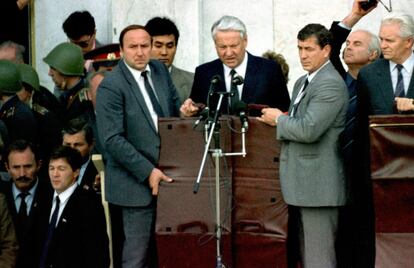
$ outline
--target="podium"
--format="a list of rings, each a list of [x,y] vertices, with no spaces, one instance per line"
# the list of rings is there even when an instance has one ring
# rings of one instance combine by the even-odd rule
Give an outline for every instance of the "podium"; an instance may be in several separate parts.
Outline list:
[[[390,115],[388,116],[371,116],[370,119],[369,131],[371,148],[371,175],[373,186],[373,191],[375,211],[376,217],[375,221],[376,227],[376,267],[396,267],[403,268],[414,267],[414,146],[414,115]]]
[[[246,134],[246,156],[222,157],[220,165],[220,178],[222,246],[223,263],[228,267],[287,267],[286,249],[287,227],[287,207],[282,198],[278,173],[279,145],[275,137],[276,129],[260,123],[254,118],[249,118],[249,131]],[[199,126],[197,131],[193,129],[195,119],[160,119],[159,130],[161,140],[160,169],[176,181],[169,184],[165,183],[161,184],[158,197],[156,235],[159,259],[159,267],[215,267],[216,261],[215,215],[214,166],[213,159],[208,157],[198,193],[193,194],[193,185],[196,179],[200,165],[205,143],[203,126]],[[220,121],[220,148],[225,152],[241,151],[241,138],[239,134],[230,131],[230,127],[240,131],[240,118],[223,116]]]

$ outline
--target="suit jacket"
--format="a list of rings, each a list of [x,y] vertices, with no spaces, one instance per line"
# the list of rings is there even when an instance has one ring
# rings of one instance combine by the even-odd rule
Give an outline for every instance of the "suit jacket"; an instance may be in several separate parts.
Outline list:
[[[290,100],[285,80],[282,73],[280,65],[276,62],[248,54],[247,69],[245,74],[241,100],[247,104],[263,104],[286,111],[289,106]],[[218,86],[219,90],[225,90],[224,71],[223,64],[219,58],[211,62],[206,63],[197,67],[195,72],[194,81],[190,97],[193,101],[206,104],[210,87],[210,83],[213,76],[220,75],[221,80]],[[224,98],[221,111],[226,112],[228,103],[227,98]],[[218,99],[218,95],[214,95],[213,106],[215,108]]]
[[[98,173],[98,172],[92,160],[90,160],[87,166],[83,175],[82,180],[80,185],[82,189],[94,191],[93,189],[93,185],[95,180],[95,178]]]
[[[341,58],[340,52],[341,52],[342,45],[346,40],[351,31],[343,27],[339,26],[339,23],[340,22],[336,21],[332,23],[330,30],[333,36],[333,42],[331,45],[331,51],[330,58],[331,62],[342,77],[345,78],[345,77],[347,73],[342,63]]]
[[[120,61],[118,65],[109,73],[101,83],[97,95],[97,109],[96,109],[98,133],[104,148],[106,161],[105,167],[106,189],[106,198],[111,203],[122,206],[148,206],[152,200],[152,195],[147,179],[152,170],[158,163],[160,148],[160,138],[158,133],[137,83],[124,61]],[[165,64],[152,59],[149,63],[151,71],[151,78],[165,117],[178,116],[180,104],[178,95]]]
[[[17,229],[17,211],[12,191],[13,181],[4,184],[4,193],[6,197],[7,203],[15,228],[19,244],[19,252],[16,267],[35,267],[37,264],[37,257],[32,247],[34,242],[35,228],[36,223],[44,212],[47,203],[52,197],[53,191],[49,182],[38,179],[38,185],[35,192],[29,214],[27,219],[27,223],[24,229]]]
[[[173,65],[172,64],[170,73],[173,83],[177,90],[180,98],[180,102],[182,103],[190,96],[192,84],[193,84],[194,77],[194,73],[189,72],[178,68]]]
[[[0,192],[0,267],[5,268],[11,268],[15,267],[16,260],[18,251],[18,245],[15,233],[13,224],[4,195]]]
[[[79,267],[92,267],[96,268],[101,267],[109,267],[109,250],[105,219],[102,205],[99,200],[95,195],[77,186],[76,189],[70,197],[59,219],[50,244],[46,261],[46,267],[64,267],[68,268]],[[40,256],[45,242],[53,198],[51,197],[47,205],[46,213],[43,214],[38,226],[39,239],[37,244],[38,256]]]
[[[306,92],[299,105],[294,116],[282,115],[278,118],[277,129],[277,137],[282,143],[280,158],[280,176],[283,196],[286,202],[291,205],[307,207],[334,206],[344,205],[347,198],[347,193],[342,160],[338,140],[345,123],[345,117],[348,101],[346,85],[330,62],[319,71],[306,88]],[[302,76],[295,84],[292,99],[295,99],[304,83],[306,76]]]
[[[389,61],[384,59],[379,59],[374,62],[362,68],[359,73],[357,81],[358,97],[361,102],[360,108],[361,107],[364,114],[373,115],[383,115],[396,113],[394,101],[394,90],[392,84]],[[414,74],[411,78],[406,97],[409,98],[414,98]]]

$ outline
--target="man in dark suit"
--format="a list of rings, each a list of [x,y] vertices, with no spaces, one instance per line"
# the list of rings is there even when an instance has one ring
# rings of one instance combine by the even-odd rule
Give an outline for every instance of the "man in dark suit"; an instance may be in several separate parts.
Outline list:
[[[153,46],[151,54],[153,59],[161,60],[168,68],[173,82],[178,92],[180,99],[181,104],[189,97],[194,77],[194,73],[188,72],[173,65],[173,63],[177,49],[179,37],[179,32],[174,22],[167,18],[155,17],[148,21],[145,27],[152,37],[152,42]]]
[[[102,204],[98,202],[97,198],[89,192],[79,187],[76,182],[79,172],[82,160],[80,153],[75,149],[65,146],[61,146],[52,153],[49,164],[49,173],[50,181],[54,190],[53,196],[48,201],[46,213],[42,215],[41,220],[38,225],[39,243],[37,249],[41,249],[38,253],[40,257],[40,267],[65,267],[69,268],[76,267],[109,267],[109,247],[104,214]]]
[[[347,202],[347,193],[346,184],[339,144],[339,136],[344,127],[348,98],[346,85],[328,59],[331,51],[332,35],[326,28],[319,24],[309,24],[298,32],[298,45],[301,64],[308,74],[299,78],[295,84],[293,94],[293,101],[287,115],[278,109],[266,108],[262,110],[263,115],[257,119],[271,125],[277,125],[277,137],[282,143],[280,159],[280,177],[283,195],[285,202],[298,211],[299,215],[296,219],[298,228],[302,263],[304,267],[337,267],[336,259],[335,244],[338,221],[338,209]]]
[[[129,25],[120,33],[120,41],[121,53],[123,58],[115,68],[107,75],[98,88],[96,107],[98,134],[103,145],[106,159],[105,171],[106,197],[108,202],[121,207],[125,236],[123,251],[123,267],[156,267],[156,253],[154,245],[154,233],[156,201],[154,197],[158,192],[159,181],[173,181],[157,168],[160,149],[160,141],[157,121],[159,117],[179,116],[179,98],[165,65],[157,60],[150,60],[151,54],[151,37],[142,25]]]
[[[234,97],[224,97],[221,112],[233,114],[231,107],[239,102],[240,100],[247,104],[261,104],[287,111],[290,101],[285,80],[280,65],[276,62],[252,55],[246,51],[247,43],[248,42],[246,28],[243,22],[237,18],[232,16],[224,16],[212,25],[212,35],[219,58],[211,62],[200,65],[196,69],[190,99],[186,100],[181,109],[195,114],[198,110],[193,104],[193,102],[207,104],[209,93],[212,78],[217,75],[221,78],[216,87],[219,91],[234,91]],[[241,76],[244,80],[243,85],[232,85],[231,80],[237,76]],[[214,95],[209,105],[215,107],[218,99],[218,95]]]
[[[355,0],[353,4],[351,12],[340,22],[333,22],[330,30],[333,35],[332,51],[330,58],[332,63],[343,78],[347,86],[349,95],[349,103],[346,118],[345,128],[341,135],[341,141],[347,179],[349,185],[350,199],[347,205],[340,211],[337,246],[338,256],[338,267],[375,267],[375,221],[371,181],[369,177],[361,177],[364,173],[359,169],[360,161],[357,160],[360,154],[359,148],[355,146],[354,142],[355,138],[357,110],[357,91],[356,87],[358,74],[361,68],[369,64],[378,59],[381,54],[380,42],[377,36],[365,30],[359,30],[351,31],[357,22],[374,9],[376,5],[365,11],[361,6],[362,0]],[[345,46],[342,56],[347,67],[347,71],[342,64],[340,54],[341,46],[346,41]]]
[[[94,147],[95,142],[94,137],[93,130],[91,126],[85,119],[81,118],[75,118],[70,121],[63,129],[62,133],[63,145],[71,147],[78,150],[81,154],[82,158],[82,165],[80,169],[80,173],[77,182],[79,186],[87,190],[99,190],[96,183],[94,183],[98,181],[97,178],[98,173],[92,161],[91,162],[92,151]]]
[[[52,189],[49,182],[43,178],[38,178],[38,173],[40,166],[40,162],[35,147],[30,143],[23,140],[18,140],[10,144],[5,153],[5,162],[6,168],[9,173],[12,180],[4,186],[3,190],[6,196],[9,209],[13,219],[19,244],[19,252],[17,260],[17,267],[33,267],[37,265],[37,259],[32,248],[33,236],[35,231],[34,226],[39,217],[42,208],[44,208],[49,198],[51,197]]]
[[[359,73],[357,87],[360,94],[362,117],[371,114],[392,114],[402,112],[414,113],[414,77],[412,73],[414,66],[413,43],[414,45],[414,19],[409,15],[394,15],[384,19],[381,24],[379,35],[381,42],[381,48],[384,59],[380,59],[373,63],[361,69]]]

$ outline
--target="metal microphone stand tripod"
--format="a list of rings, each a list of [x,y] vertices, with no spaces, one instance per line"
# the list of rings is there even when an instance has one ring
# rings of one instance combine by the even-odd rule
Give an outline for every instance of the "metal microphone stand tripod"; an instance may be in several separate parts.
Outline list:
[[[223,153],[220,147],[220,133],[218,120],[223,98],[229,94],[231,94],[227,92],[216,92],[219,94],[219,98],[212,123],[209,130],[208,135],[207,141],[205,147],[201,164],[197,178],[196,183],[195,181],[193,192],[197,193],[199,189],[200,183],[201,178],[208,153],[211,152],[215,162],[215,191],[216,199],[215,198],[216,211],[216,268],[225,268],[224,264],[222,263],[221,244],[222,231],[221,222],[220,195],[220,158],[224,156],[246,156],[245,141],[245,136],[246,130],[243,126],[242,131],[242,152]],[[214,149],[210,150],[210,146],[213,136],[215,136],[215,144]]]

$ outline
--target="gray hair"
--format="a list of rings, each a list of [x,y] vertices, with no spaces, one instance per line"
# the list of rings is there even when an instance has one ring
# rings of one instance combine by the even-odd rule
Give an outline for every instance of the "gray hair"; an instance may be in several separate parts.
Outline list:
[[[246,27],[242,21],[236,17],[227,15],[226,15],[222,17],[212,25],[211,32],[213,40],[215,39],[215,36],[218,31],[236,31],[240,32],[240,34],[241,38],[245,38],[247,35]]]
[[[24,46],[9,40],[10,41],[6,41],[0,44],[0,50],[10,48],[14,48],[15,50],[15,63],[24,63],[24,60],[23,55],[25,51],[25,47]]]
[[[370,39],[369,41],[368,48],[368,54],[370,54],[375,51],[377,56],[377,58],[379,58],[381,54],[380,40],[379,40],[378,36],[369,31],[361,29],[357,30],[353,32],[362,32],[368,35]]]
[[[407,14],[391,14],[391,15],[382,20],[381,25],[394,24],[398,24],[400,27],[400,36],[404,38],[414,38],[414,21],[412,16]]]

